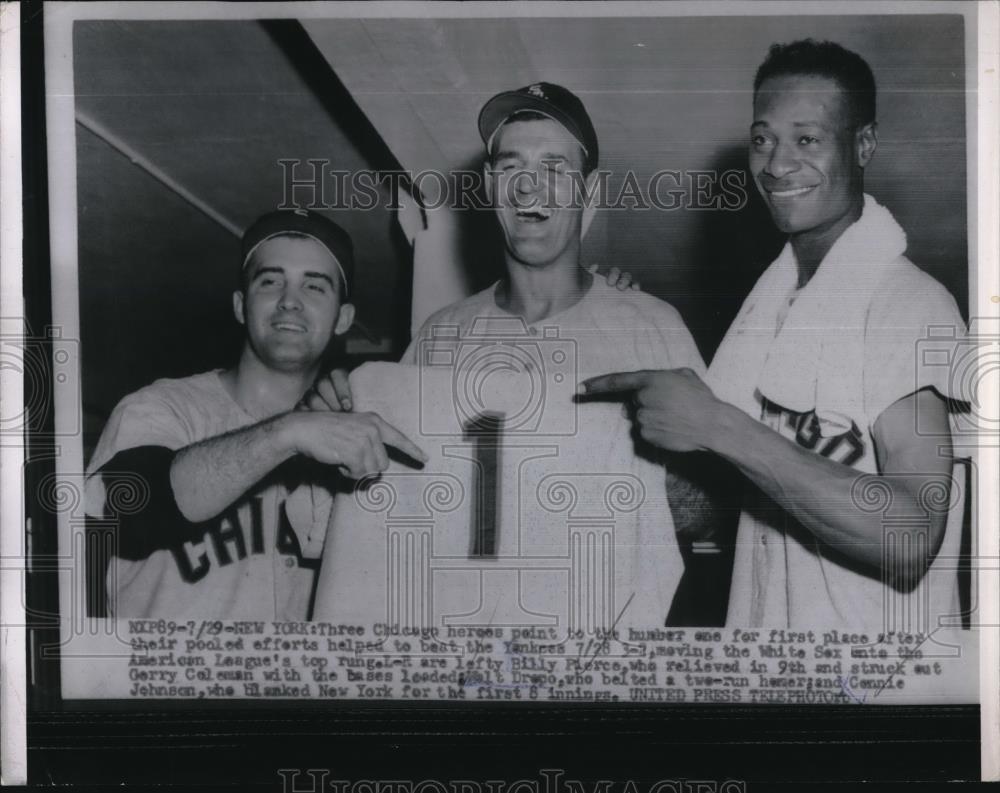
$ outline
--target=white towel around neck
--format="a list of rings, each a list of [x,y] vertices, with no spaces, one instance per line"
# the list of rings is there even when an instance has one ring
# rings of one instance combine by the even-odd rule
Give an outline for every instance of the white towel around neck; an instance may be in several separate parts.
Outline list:
[[[716,395],[759,419],[759,395],[787,410],[800,413],[816,412],[823,436],[839,435],[851,428],[852,423],[863,429],[865,422],[862,382],[867,316],[873,296],[894,267],[905,267],[906,234],[888,210],[866,194],[862,216],[839,237],[807,284],[796,294],[780,329],[775,333],[780,315],[795,291],[798,276],[796,259],[790,242],[756,283],[714,358],[712,385]]]

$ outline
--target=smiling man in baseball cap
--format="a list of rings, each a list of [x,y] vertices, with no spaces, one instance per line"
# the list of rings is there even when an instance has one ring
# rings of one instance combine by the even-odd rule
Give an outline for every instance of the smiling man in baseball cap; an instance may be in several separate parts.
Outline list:
[[[501,304],[530,319],[568,307],[583,297],[591,283],[590,274],[579,272],[584,210],[582,186],[590,195],[594,184],[599,155],[597,137],[591,120],[581,100],[562,86],[542,82],[498,94],[486,103],[479,114],[478,128],[487,150],[486,182],[506,244],[508,283],[502,286]],[[550,293],[535,308],[520,302],[540,276]]]
[[[565,87],[539,81],[516,90],[501,92],[485,103],[478,117],[478,128],[486,150],[484,174],[494,212],[503,235],[505,276],[488,288],[436,312],[425,323],[402,358],[402,363],[419,364],[420,340],[434,337],[435,327],[447,327],[456,344],[472,342],[479,334],[510,336],[511,323],[519,321],[527,335],[542,340],[557,328],[559,340],[572,339],[577,372],[598,374],[625,361],[636,368],[650,368],[658,361],[704,373],[704,363],[679,313],[668,304],[640,291],[616,289],[613,274],[606,283],[581,266],[581,246],[584,229],[585,195],[593,195],[599,160],[598,136],[583,102]],[[674,533],[700,535],[700,524],[708,514],[702,492],[673,465],[664,474],[671,504],[654,538],[622,537],[621,558],[635,552],[655,555],[659,581],[633,581],[634,586],[665,593],[654,621],[661,626],[670,609],[671,599],[683,569]],[[607,426],[608,448],[627,443],[629,455],[644,456],[644,451],[632,443],[629,421],[617,410],[612,417],[595,404],[579,404],[579,421]],[[553,394],[546,398],[572,398]]]
[[[109,612],[115,616],[141,617],[302,620],[308,617],[314,581],[326,533],[331,497],[331,466],[356,479],[388,467],[386,446],[393,446],[420,460],[425,456],[407,437],[375,414],[295,409],[317,376],[332,337],[348,331],[355,311],[346,298],[353,267],[353,247],[346,231],[318,214],[300,210],[271,212],[253,222],[243,236],[239,289],[233,295],[234,314],[246,334],[238,364],[180,379],[162,379],[124,398],[111,414],[87,471],[87,512],[91,516],[118,520],[116,553],[108,570]],[[108,506],[114,487],[142,479],[149,498],[130,514],[118,515]]]

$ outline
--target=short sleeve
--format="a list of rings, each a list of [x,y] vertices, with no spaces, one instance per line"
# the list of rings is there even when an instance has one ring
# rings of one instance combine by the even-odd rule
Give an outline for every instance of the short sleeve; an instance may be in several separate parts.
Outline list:
[[[97,472],[120,452],[143,446],[156,446],[174,450],[182,448],[190,443],[188,429],[183,419],[171,405],[169,401],[154,388],[148,387],[126,397],[114,409],[103,431],[88,467],[85,483],[86,513],[99,518],[104,510],[104,490],[102,478]]]
[[[682,324],[680,326],[671,329],[669,339],[673,356],[676,362],[675,368],[690,368],[704,380],[708,374],[704,361],[690,332],[686,326]]]
[[[400,364],[411,365],[417,365],[419,356],[419,349],[421,341],[431,337],[432,333],[432,328],[436,325],[448,322],[450,318],[446,307],[432,315],[426,320],[417,333],[412,339],[399,361]]]
[[[399,363],[410,365],[415,365],[417,361],[417,351],[420,339],[423,338],[426,327],[426,323],[411,341],[401,357]]]
[[[924,388],[932,388],[945,399],[961,401],[960,380],[953,376],[954,365],[961,355],[966,328],[955,301],[948,291],[932,277],[914,268],[907,275],[886,285],[872,302],[866,324],[864,363],[864,388],[865,412],[872,424],[893,403]]]
[[[704,380],[706,376],[706,366],[690,332],[679,312],[667,303],[657,300],[659,304],[646,332],[648,350],[643,357],[649,356],[650,361],[647,365],[644,361],[644,368],[664,369],[689,368]]]

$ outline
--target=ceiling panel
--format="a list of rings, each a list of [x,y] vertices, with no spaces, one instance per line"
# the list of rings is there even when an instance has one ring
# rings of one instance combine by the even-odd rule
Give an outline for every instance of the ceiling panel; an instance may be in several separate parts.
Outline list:
[[[257,22],[100,22],[76,23],[74,60],[78,112],[94,119],[194,195],[244,229],[258,215],[283,203],[285,175],[279,159],[326,159],[335,168],[353,172],[371,167],[262,27]],[[352,234],[358,249],[357,297],[360,320],[378,335],[388,333],[393,320],[384,311],[384,290],[393,290],[400,267],[401,251],[392,214],[386,210],[363,212],[335,209],[329,213]],[[101,211],[124,220],[130,211],[128,196],[109,196]],[[88,177],[99,182],[102,167],[123,156],[107,148]],[[162,221],[167,228],[183,228],[180,218],[164,215]],[[224,270],[233,263],[218,261],[204,264]],[[309,193],[298,192],[295,199],[307,202]],[[119,222],[120,233],[128,234],[129,224]],[[90,262],[81,261],[81,271],[85,276]],[[130,262],[117,264],[126,272]],[[168,290],[163,299],[174,299]]]

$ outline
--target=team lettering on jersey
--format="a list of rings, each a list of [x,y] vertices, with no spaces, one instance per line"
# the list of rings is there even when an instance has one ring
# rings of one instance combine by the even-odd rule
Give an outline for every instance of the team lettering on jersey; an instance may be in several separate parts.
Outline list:
[[[182,580],[188,583],[196,583],[206,577],[213,567],[206,546],[211,546],[217,564],[222,567],[244,560],[251,555],[262,555],[266,553],[264,538],[263,502],[260,495],[255,495],[247,500],[249,508],[249,526],[244,526],[240,519],[240,512],[237,505],[222,513],[209,527],[202,542],[185,542],[170,548]],[[281,554],[295,559],[300,567],[317,568],[320,560],[303,557],[299,540],[287,516],[284,499],[277,506],[277,517],[276,550]]]
[[[851,467],[865,456],[865,443],[863,435],[857,426],[853,424],[849,430],[839,435],[825,437],[820,434],[820,423],[815,411],[804,413],[796,413],[784,410],[772,402],[764,400],[765,421],[771,426],[780,426],[780,433],[795,440],[798,445],[831,460]]]

